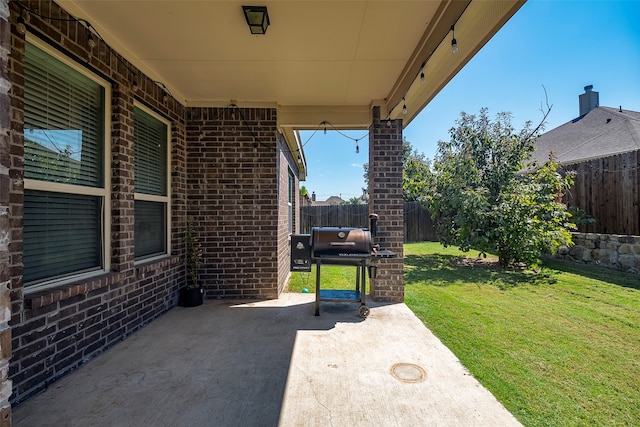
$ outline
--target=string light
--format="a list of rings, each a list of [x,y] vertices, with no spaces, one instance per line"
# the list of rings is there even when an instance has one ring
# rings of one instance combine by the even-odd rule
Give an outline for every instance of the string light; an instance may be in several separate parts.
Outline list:
[[[359,154],[359,148],[358,141],[356,138],[356,151],[355,149],[356,154]]]
[[[451,27],[452,34],[452,38],[451,45],[452,53],[455,54],[458,52],[458,48],[457,41],[455,37],[455,33],[454,26],[453,24]]]
[[[423,70],[421,70],[420,76],[420,80],[421,84],[424,84],[426,79],[425,80],[425,75]]]
[[[93,37],[90,30],[87,30],[87,42],[90,49],[94,49],[97,45],[96,42]]]
[[[16,19],[16,30],[21,34],[26,34],[27,30],[25,22],[29,22],[30,13],[42,18],[52,21],[69,22],[74,22],[83,26],[87,32],[87,44],[90,49],[97,47],[97,41],[104,40],[90,22],[84,19],[77,18],[67,13],[68,18],[49,16],[39,13],[30,9],[20,2],[16,2],[21,9],[21,13]],[[112,49],[107,43],[103,43],[105,49],[100,51],[100,55],[104,55],[108,52],[112,53],[115,57],[126,69],[132,75],[131,84],[131,91],[136,92],[138,88],[138,83],[135,78],[137,70],[131,67],[129,63],[117,52]],[[164,91],[162,99],[166,102],[170,93],[164,84],[157,81],[152,81],[161,87]]]
[[[407,108],[405,97],[403,97],[402,100],[403,102],[402,113],[406,115],[408,111]]]
[[[16,26],[17,32],[23,35],[26,34],[27,31],[24,18],[23,19],[22,13],[21,15],[17,17]]]

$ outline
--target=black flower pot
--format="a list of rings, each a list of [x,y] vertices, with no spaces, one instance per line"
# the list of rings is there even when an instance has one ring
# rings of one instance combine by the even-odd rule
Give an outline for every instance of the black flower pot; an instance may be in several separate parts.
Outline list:
[[[186,307],[193,307],[198,306],[203,304],[203,292],[202,288],[183,288],[181,291],[181,306]]]

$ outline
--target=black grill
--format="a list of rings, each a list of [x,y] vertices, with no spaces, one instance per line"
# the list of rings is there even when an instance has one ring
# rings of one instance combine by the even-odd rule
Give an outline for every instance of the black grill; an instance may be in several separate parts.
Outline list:
[[[377,225],[378,215],[370,214],[370,228],[314,227],[311,234],[291,235],[291,271],[310,272],[312,263],[316,264],[316,315],[319,315],[319,301],[331,301],[360,302],[359,315],[365,318],[369,313],[369,308],[365,305],[366,283],[366,271],[368,270],[370,278],[375,278],[376,268],[370,262],[372,258],[395,257],[396,253],[386,250],[382,250],[372,242],[377,233]],[[355,290],[322,290],[320,284],[320,272],[322,264],[337,265],[350,265],[356,267],[356,277]]]

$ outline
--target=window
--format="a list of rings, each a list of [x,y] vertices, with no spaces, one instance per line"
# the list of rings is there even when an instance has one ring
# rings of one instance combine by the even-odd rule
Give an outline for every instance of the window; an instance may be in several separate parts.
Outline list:
[[[295,202],[294,204],[295,194],[295,177],[290,169],[288,172],[288,228],[289,234],[292,234],[294,230],[294,210]]]
[[[25,46],[24,125],[24,187],[23,278],[25,285],[32,288],[43,287],[56,280],[108,268],[109,242],[103,237],[110,234],[105,218],[105,206],[109,206],[108,186],[105,182],[108,175],[108,164],[104,159],[109,158],[107,117],[109,93],[106,83],[56,54],[51,53],[39,42],[29,40]]]
[[[168,139],[169,125],[141,107],[134,108],[135,175],[135,259],[140,260],[168,253],[169,195],[169,187],[168,172],[169,168]]]

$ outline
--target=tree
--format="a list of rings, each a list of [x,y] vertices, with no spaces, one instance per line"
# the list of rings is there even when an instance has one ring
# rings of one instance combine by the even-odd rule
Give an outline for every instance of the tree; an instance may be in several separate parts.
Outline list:
[[[403,200],[406,202],[420,200],[431,185],[432,177],[429,160],[421,153],[414,149],[410,143],[405,139],[403,142],[403,178],[402,182],[403,194]]]
[[[542,123],[533,130],[531,122],[527,122],[522,130],[515,132],[509,113],[499,113],[493,123],[489,118],[487,109],[483,107],[477,117],[463,112],[450,132],[451,142],[440,141],[437,155],[434,162],[434,182],[432,190],[424,195],[426,201],[436,222],[441,242],[445,245],[457,245],[463,250],[475,249],[484,254],[488,252],[498,254],[500,266],[505,268],[516,263],[521,263],[534,268],[543,252],[555,253],[558,247],[572,243],[570,230],[576,227],[570,220],[570,215],[562,201],[562,194],[572,185],[572,176],[561,176],[557,171],[557,164],[551,159],[542,166],[532,163],[527,164],[534,149],[534,143],[542,128]]]
[[[429,160],[421,153],[414,149],[410,142],[403,138],[402,151],[403,149],[403,157],[402,161],[403,167],[403,179],[402,181],[403,195],[404,202],[420,200],[422,195],[430,185],[432,175],[431,173]],[[369,164],[363,164],[365,184],[365,188],[368,188],[369,176]]]
[[[361,197],[352,197],[343,203],[345,205],[358,205],[363,204],[362,201]]]

